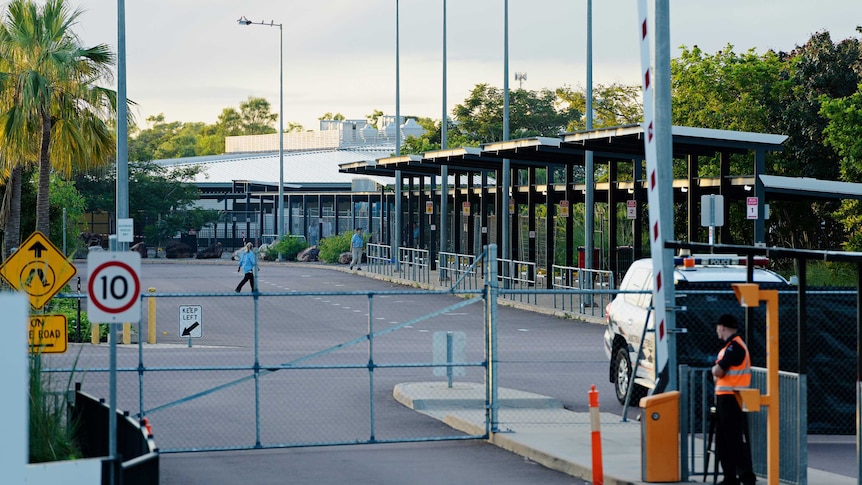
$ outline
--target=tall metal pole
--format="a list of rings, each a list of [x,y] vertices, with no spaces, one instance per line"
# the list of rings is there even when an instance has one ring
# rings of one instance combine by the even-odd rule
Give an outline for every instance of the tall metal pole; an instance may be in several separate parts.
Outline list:
[[[239,25],[247,26],[248,25],[261,25],[279,28],[279,127],[278,131],[279,145],[279,176],[278,199],[273,206],[273,220],[276,227],[277,240],[281,240],[283,233],[283,223],[284,175],[283,121],[284,119],[283,106],[283,24],[272,21],[268,23],[264,22],[253,22],[243,16],[237,21]]]
[[[592,151],[585,151],[585,242],[584,267],[590,269],[594,268],[593,256],[594,252],[594,211],[595,207],[594,194],[595,176],[593,155]],[[592,78],[592,0],[587,0],[587,34],[586,44],[587,48],[586,57],[586,129],[590,131],[593,127]],[[593,282],[590,277],[588,283]],[[593,287],[589,283],[588,288]]]
[[[127,219],[129,212],[128,185],[128,137],[127,114],[126,71],[125,12],[124,0],[118,0],[117,7],[118,26],[117,65],[117,77],[118,81],[117,98],[117,155],[116,220]],[[117,425],[116,421],[117,393],[116,373],[117,365],[117,347],[115,327],[109,323],[109,365],[110,369],[109,388],[109,406],[108,419],[109,447],[108,452],[111,459],[109,477],[109,483],[113,484],[117,482],[118,457],[117,452]],[[126,251],[129,243],[117,241],[119,251]]]
[[[402,224],[402,190],[401,170],[395,170],[395,227],[393,231],[392,246],[394,261],[394,267],[395,271],[400,271],[400,251]],[[396,0],[396,105],[395,121],[396,141],[396,156],[400,156],[401,143],[400,120],[400,47],[399,0]]]
[[[278,199],[277,204],[274,204],[274,221],[277,226],[276,230],[277,238],[277,242],[281,240],[284,233],[284,211],[283,207],[284,201],[284,143],[283,138],[284,134],[283,125],[284,116],[283,107],[283,29],[282,24],[278,24],[279,28],[279,129],[279,178]]]
[[[443,54],[442,85],[442,105],[441,140],[441,149],[448,149],[448,121],[447,96],[447,1],[443,0]],[[440,230],[439,235],[440,239],[439,250],[444,252],[448,250],[447,244],[448,238],[448,165],[441,165],[440,192]],[[444,278],[444,273],[442,269],[444,261],[441,258],[439,263],[440,273],[440,277]]]
[[[447,1],[443,0],[443,48],[442,71],[442,110],[441,135],[441,149],[447,149],[448,112],[447,107],[447,29]]]
[[[655,0],[655,120],[656,156],[660,169],[658,173],[660,186],[670,189],[673,183],[672,162],[672,150],[673,146],[672,135],[670,50],[669,0]],[[677,380],[676,335],[675,314],[672,310],[666,313],[668,368],[668,384],[665,390],[674,390],[678,388]],[[661,199],[662,216],[659,222],[661,226],[660,231],[664,240],[670,240],[674,238],[672,189],[658,192]],[[673,275],[674,270],[672,249],[664,249],[662,274]],[[672,309],[675,305],[675,286],[667,283],[664,287],[665,304],[667,308]]]
[[[511,176],[510,159],[503,159],[502,164],[502,185],[498,184],[502,192],[502,207],[497,209],[502,222],[501,226],[501,237],[499,243],[501,249],[502,259],[510,259],[511,254],[510,239],[510,213],[509,215]],[[510,135],[509,128],[509,97],[508,80],[509,76],[508,57],[508,0],[505,0],[504,5],[504,103],[503,126],[503,140],[507,141]],[[509,276],[505,271],[507,266],[504,266],[504,276]]]

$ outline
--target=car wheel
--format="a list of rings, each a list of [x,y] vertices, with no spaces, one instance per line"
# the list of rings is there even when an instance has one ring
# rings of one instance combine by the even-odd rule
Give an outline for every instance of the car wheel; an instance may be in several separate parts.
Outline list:
[[[614,362],[613,366],[615,378],[615,392],[617,400],[621,404],[625,404],[626,393],[630,382],[632,379],[632,368],[627,350],[623,347],[619,347],[614,355]],[[639,399],[646,394],[641,386],[636,385],[632,391],[632,397],[630,403],[637,405]]]

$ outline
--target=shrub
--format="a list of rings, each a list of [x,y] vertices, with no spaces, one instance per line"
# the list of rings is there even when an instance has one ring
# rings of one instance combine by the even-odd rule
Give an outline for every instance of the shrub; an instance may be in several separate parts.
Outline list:
[[[270,245],[266,253],[263,257],[267,260],[272,261],[277,260],[280,252],[284,259],[290,261],[295,260],[297,254],[308,247],[307,242],[302,238],[289,235],[284,235],[280,240]]]
[[[79,301],[85,309],[84,302],[76,298],[53,298],[46,309],[46,313],[55,314],[62,314],[66,316],[67,324],[67,336],[69,341],[75,341],[79,311],[78,313],[78,307]],[[88,318],[86,312],[83,308],[80,312],[80,326],[81,332],[80,341],[87,342],[91,339],[91,323]],[[99,329],[100,337],[100,341],[107,341],[110,325],[100,325]],[[62,292],[69,292],[68,285]]]
[[[30,355],[29,368],[29,459],[30,463],[76,459],[84,456],[75,440],[77,423],[69,419],[67,411],[68,407],[67,396],[74,372],[70,376],[65,392],[59,392],[53,389],[50,374],[43,374],[41,367],[41,353],[37,352]]]
[[[339,257],[341,254],[350,250],[350,241],[352,236],[352,232],[344,232],[342,234],[321,239],[319,243],[320,252],[317,258],[325,262],[337,262]]]

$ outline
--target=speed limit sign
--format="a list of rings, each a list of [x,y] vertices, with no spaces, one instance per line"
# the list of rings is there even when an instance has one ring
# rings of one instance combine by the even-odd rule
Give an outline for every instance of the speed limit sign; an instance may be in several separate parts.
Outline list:
[[[91,322],[98,323],[134,323],[140,321],[141,317],[140,299],[141,285],[139,277],[140,269],[140,254],[136,252],[93,252],[88,255],[88,317]]]

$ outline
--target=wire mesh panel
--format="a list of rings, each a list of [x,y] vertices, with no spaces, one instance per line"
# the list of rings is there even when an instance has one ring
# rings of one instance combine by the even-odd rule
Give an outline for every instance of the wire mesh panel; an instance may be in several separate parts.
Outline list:
[[[148,333],[147,324],[134,328],[135,344],[118,346],[118,407],[150,420],[162,452],[169,452],[450,439],[464,439],[465,434],[444,426],[393,400],[393,389],[398,383],[446,381],[435,371],[434,335],[454,331],[465,335],[465,352],[449,364],[468,370],[458,379],[484,383],[484,311],[481,297],[412,290],[373,292],[301,292],[222,294],[153,294],[158,303],[154,318],[160,331],[158,344],[137,344],[138,337]],[[85,391],[97,396],[108,395],[108,345],[75,344],[69,353],[46,357],[44,367],[57,383],[82,382]],[[182,320],[180,308],[191,304],[203,308],[196,326]],[[151,321],[146,311],[144,321]]]
[[[779,366],[782,371],[797,372],[804,363],[808,376],[808,432],[812,434],[854,434],[855,400],[854,396],[856,337],[856,291],[809,289],[806,300],[805,316],[800,325],[798,316],[798,293],[793,291],[779,291]],[[722,313],[732,313],[742,322],[746,322],[746,310],[740,306],[732,290],[680,290],[677,294],[677,305],[686,309],[677,312],[676,319],[677,327],[686,330],[677,337],[678,363],[699,367],[709,366],[713,363],[721,345],[715,333],[715,322]],[[748,309],[749,329],[741,328],[740,332],[746,339],[751,353],[753,365],[764,366],[766,361],[766,336],[765,305]],[[800,326],[805,337],[800,343]]]

